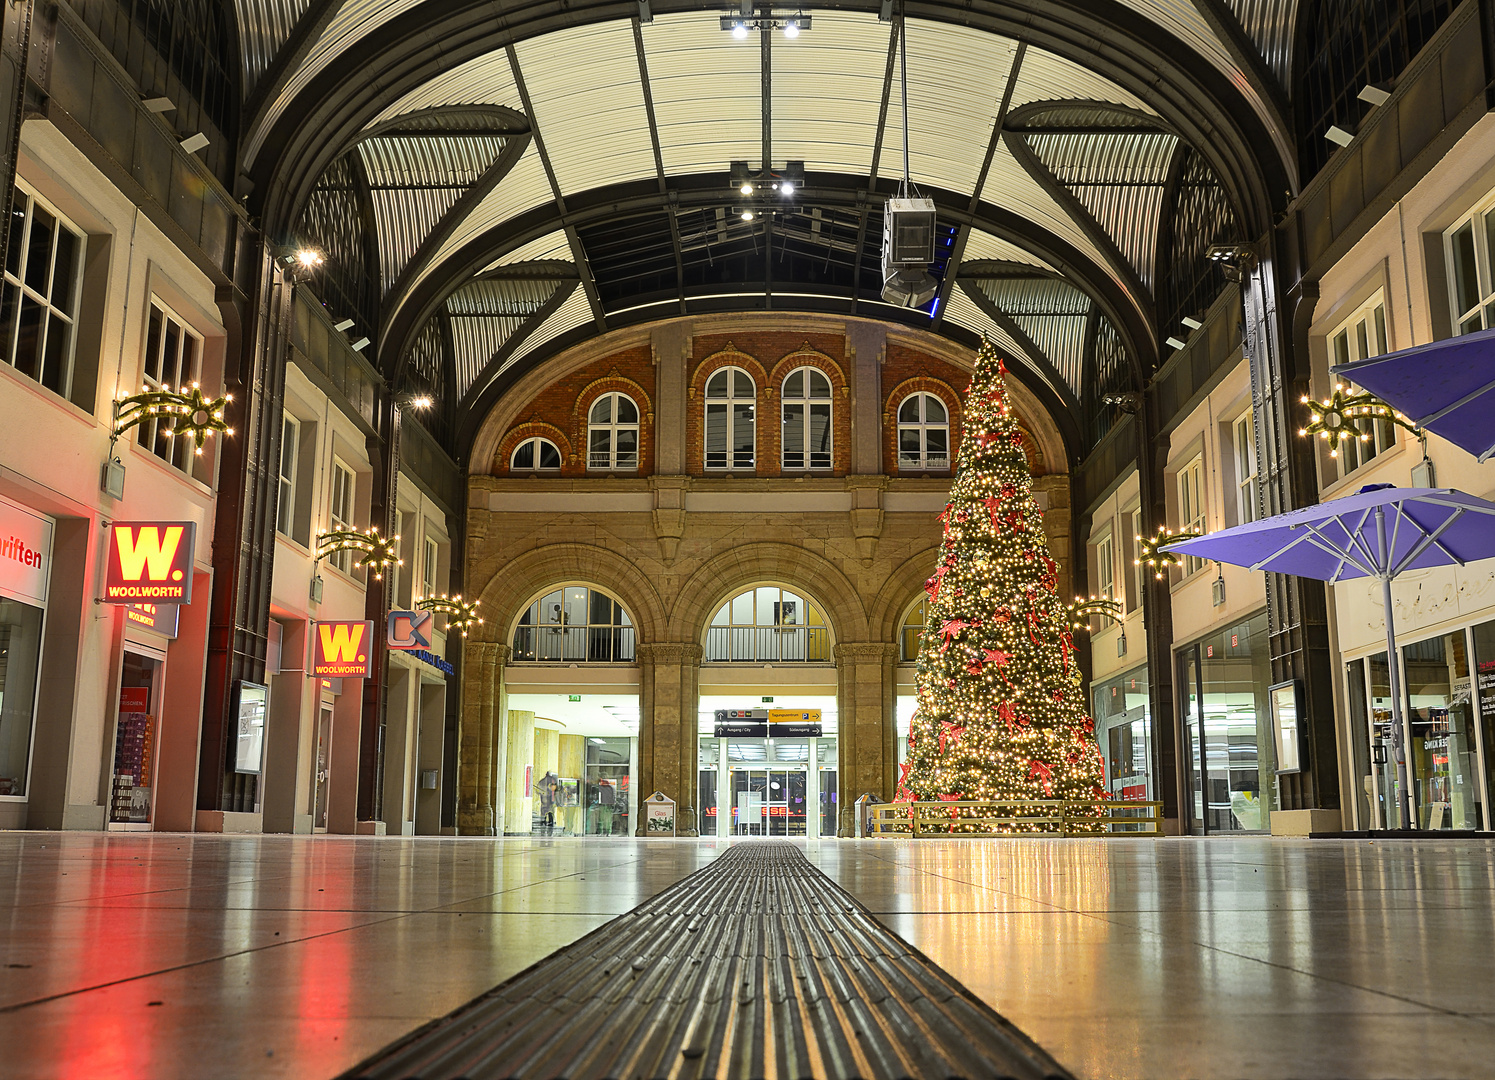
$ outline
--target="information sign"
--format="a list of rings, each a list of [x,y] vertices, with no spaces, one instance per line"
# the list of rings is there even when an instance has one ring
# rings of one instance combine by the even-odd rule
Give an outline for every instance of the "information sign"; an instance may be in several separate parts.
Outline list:
[[[191,603],[196,524],[190,521],[113,522],[108,531],[108,548],[103,602],[113,604],[138,604],[143,602],[182,605]]]
[[[373,621],[329,621],[316,623],[312,640],[312,656],[307,674],[312,677],[367,678],[370,673],[370,656],[373,637]]]

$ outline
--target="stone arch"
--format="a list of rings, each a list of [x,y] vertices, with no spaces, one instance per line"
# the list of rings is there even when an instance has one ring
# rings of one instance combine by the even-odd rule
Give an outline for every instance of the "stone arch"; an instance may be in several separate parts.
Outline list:
[[[698,476],[706,474],[704,459],[705,431],[705,391],[708,380],[717,372],[726,367],[742,368],[753,379],[755,387],[754,434],[755,463],[751,475],[767,475],[770,459],[765,448],[765,438],[772,433],[773,425],[765,425],[762,421],[764,411],[762,407],[768,376],[762,363],[729,340],[723,348],[705,357],[689,371],[685,425],[686,473]],[[713,470],[713,474],[740,472],[734,468]]]
[[[890,574],[871,602],[869,613],[869,625],[878,640],[897,643],[903,617],[922,592],[924,583],[935,570],[939,555],[939,544],[934,544],[910,556]]]
[[[517,445],[524,440],[536,436],[546,438],[555,444],[562,454],[562,473],[569,472],[573,467],[573,449],[571,439],[559,428],[536,417],[513,428],[505,435],[494,456],[491,471],[494,475],[506,475],[510,473],[510,459]]]
[[[927,393],[941,401],[947,409],[949,433],[949,453],[952,466],[958,455],[964,428],[964,404],[961,393],[944,380],[928,376],[919,376],[901,381],[886,395],[882,419],[884,472],[890,476],[899,475],[898,458],[898,411],[905,399],[916,393]]]
[[[722,602],[751,585],[772,582],[799,590],[819,605],[837,643],[867,641],[868,621],[855,585],[829,560],[805,549],[782,543],[758,542],[725,551],[706,561],[682,586],[670,613],[670,623],[676,634],[693,642],[699,640],[709,621]]]
[[[506,645],[513,625],[523,606],[547,588],[563,583],[588,583],[606,592],[623,605],[634,622],[639,644],[660,641],[666,624],[665,608],[651,580],[630,562],[615,553],[594,545],[566,543],[538,547],[492,570],[479,594],[486,616],[479,633],[480,639]]]

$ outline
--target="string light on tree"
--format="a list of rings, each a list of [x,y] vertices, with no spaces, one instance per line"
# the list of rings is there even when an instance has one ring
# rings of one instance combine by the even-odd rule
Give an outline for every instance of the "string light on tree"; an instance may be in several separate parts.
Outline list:
[[[1420,434],[1420,429],[1407,417],[1376,396],[1369,393],[1350,393],[1343,384],[1336,383],[1331,397],[1322,401],[1314,401],[1304,394],[1300,401],[1310,407],[1310,422],[1298,432],[1300,436],[1316,435],[1329,443],[1331,457],[1337,458],[1341,441],[1350,440],[1369,441],[1374,433],[1369,425],[1378,420],[1399,426],[1415,434]]]
[[[468,629],[475,624],[481,624],[484,620],[475,613],[481,600],[465,602],[460,594],[448,597],[445,593],[440,595],[421,599],[414,605],[418,609],[441,613],[448,617],[448,629],[460,630],[463,637],[468,636]]]
[[[1198,538],[1202,533],[1190,531],[1175,532],[1166,528],[1160,528],[1154,537],[1141,536],[1137,538],[1138,557],[1134,560],[1134,564],[1140,566],[1146,565],[1152,569],[1157,579],[1161,580],[1169,567],[1182,568],[1183,562],[1180,556],[1160,549],[1165,545],[1183,540]]]
[[[925,586],[929,599],[916,676],[917,709],[910,725],[907,766],[900,775],[896,800],[949,801],[952,832],[986,830],[987,825],[961,824],[974,813],[960,802],[1060,799],[1093,802],[1106,798],[1103,765],[1074,652],[1070,607],[1057,595],[1058,568],[1050,554],[1020,432],[1006,392],[1002,362],[990,341],[982,345],[967,395],[964,430],[949,501],[940,517],[944,533],[937,564]],[[1012,832],[1044,827],[1013,823]]]
[[[403,560],[399,558],[400,536],[382,537],[376,525],[365,531],[351,530],[331,530],[317,534],[316,557],[318,561],[344,550],[356,551],[360,555],[355,561],[356,566],[369,568],[373,571],[376,580],[382,580],[382,571],[391,566],[403,566]]]

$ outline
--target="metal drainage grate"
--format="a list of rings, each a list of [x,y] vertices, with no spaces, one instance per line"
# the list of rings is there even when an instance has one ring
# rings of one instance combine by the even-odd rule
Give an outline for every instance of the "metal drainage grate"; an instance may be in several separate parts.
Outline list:
[[[674,1078],[971,1078],[1069,1078],[1069,1074],[1024,1035],[969,994],[949,976],[883,926],[789,843],[751,842],[732,846],[712,864],[451,1014],[434,1021],[344,1075],[359,1080]]]

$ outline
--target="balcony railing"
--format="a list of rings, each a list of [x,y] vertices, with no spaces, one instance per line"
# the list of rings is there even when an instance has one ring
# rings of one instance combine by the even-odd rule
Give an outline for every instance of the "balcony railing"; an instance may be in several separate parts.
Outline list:
[[[632,662],[635,658],[635,629],[630,627],[540,626],[520,626],[515,632],[511,662],[568,662],[583,663]]]
[[[705,663],[747,662],[770,663],[790,662],[829,663],[832,659],[829,629],[824,627],[711,627],[707,633],[704,655]]]

